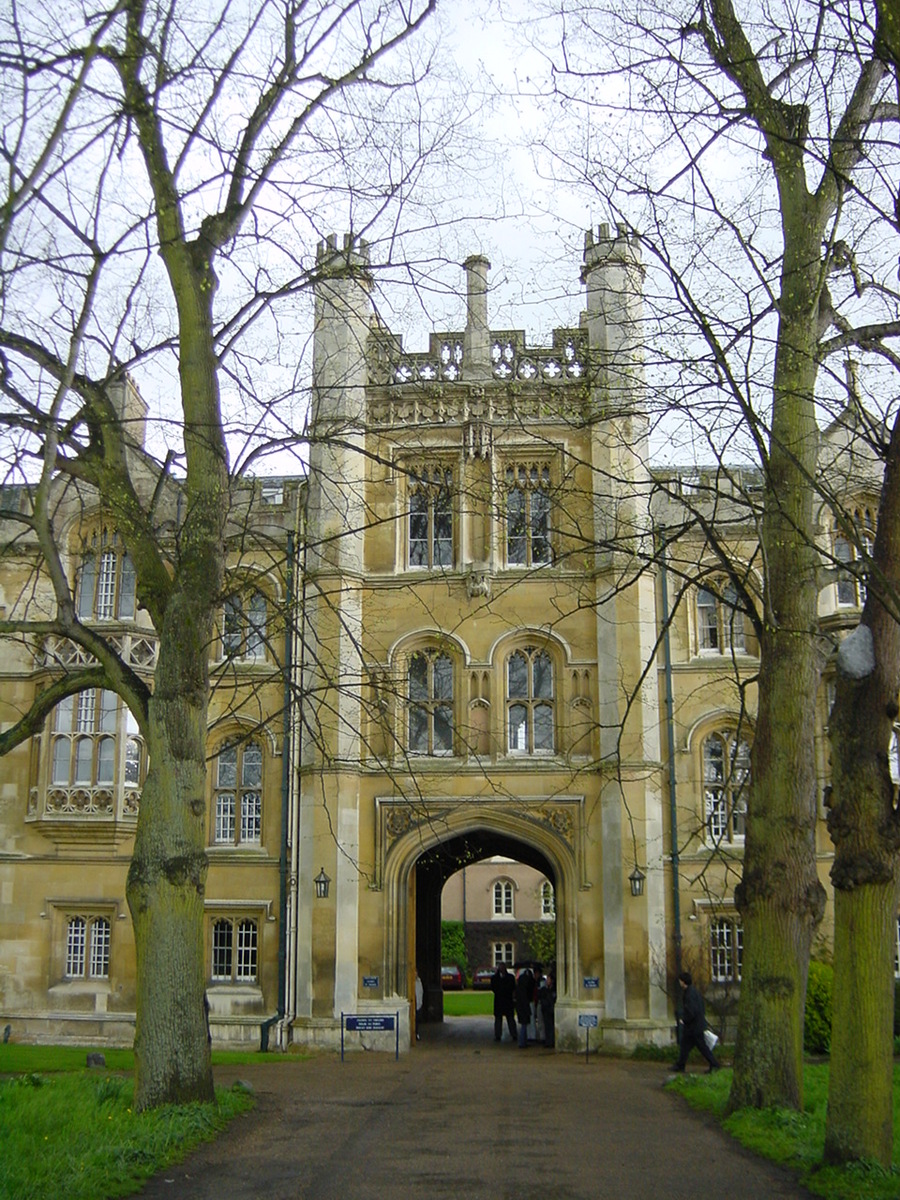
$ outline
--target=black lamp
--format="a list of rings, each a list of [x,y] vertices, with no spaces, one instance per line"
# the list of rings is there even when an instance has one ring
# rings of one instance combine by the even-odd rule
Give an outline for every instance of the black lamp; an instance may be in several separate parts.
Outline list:
[[[330,878],[325,872],[323,866],[314,880],[317,898],[322,899],[327,898],[329,893]]]
[[[629,876],[632,896],[639,897],[643,895],[644,883],[646,877],[636,864]]]

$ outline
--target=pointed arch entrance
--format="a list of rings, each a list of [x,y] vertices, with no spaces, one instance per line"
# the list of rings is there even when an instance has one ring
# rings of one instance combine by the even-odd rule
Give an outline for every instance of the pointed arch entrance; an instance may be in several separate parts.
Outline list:
[[[585,886],[580,848],[582,797],[531,798],[528,802],[422,801],[415,804],[393,798],[379,801],[380,857],[386,937],[386,978],[398,994],[412,996],[417,966],[426,988],[426,1005],[435,1016],[441,1012],[440,969],[441,891],[446,880],[465,864],[498,854],[533,866],[552,881],[555,892],[557,933],[557,985],[560,997],[577,995],[577,893]]]

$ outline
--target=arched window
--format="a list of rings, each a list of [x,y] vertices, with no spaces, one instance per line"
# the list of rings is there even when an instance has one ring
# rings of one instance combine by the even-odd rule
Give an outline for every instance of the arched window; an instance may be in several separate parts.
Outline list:
[[[236,593],[227,597],[223,606],[222,631],[222,652],[224,658],[261,659],[265,657],[268,607],[265,595],[258,590],[246,596]]]
[[[212,947],[211,978],[214,983],[256,983],[258,975],[258,925],[256,920],[248,918],[219,918],[212,923]]]
[[[507,712],[508,752],[516,754],[550,753],[554,748],[554,676],[552,659],[546,651],[530,647],[512,653],[507,662]]]
[[[229,744],[222,748],[216,757],[213,771],[214,785],[213,810],[213,840],[216,845],[259,845],[261,840],[261,818],[263,753],[261,744],[255,740],[240,744]]]
[[[133,620],[135,613],[136,578],[133,563],[115,533],[104,529],[93,534],[89,546],[82,555],[76,587],[76,607],[78,617],[84,621]]]
[[[435,756],[452,755],[454,748],[454,694],[453,661],[447,654],[436,650],[425,650],[414,653],[409,660],[407,681],[408,689],[408,749],[411,754]]]
[[[551,561],[550,519],[551,511],[550,488],[551,474],[549,464],[519,463],[506,469],[506,520],[507,564],[511,566],[529,566],[545,564]]]
[[[719,589],[698,589],[696,596],[697,625],[699,650],[703,653],[724,654],[731,652],[744,653],[746,649],[745,615],[741,607],[736,589],[730,584],[725,584]]]
[[[408,566],[418,568],[450,567],[453,562],[453,472],[449,468],[434,466],[411,469],[409,473],[408,494],[409,513],[408,520]]]
[[[541,885],[541,913],[542,919],[548,920],[555,919],[555,895],[553,885],[546,879]]]
[[[737,921],[718,917],[710,922],[710,978],[714,983],[740,982],[742,969],[742,927]]]
[[[493,886],[493,915],[495,919],[513,919],[514,913],[514,905],[513,900],[514,890],[511,881],[496,881]]]
[[[715,845],[725,842],[743,841],[745,830],[746,794],[749,783],[750,752],[748,743],[731,732],[720,731],[710,734],[704,741],[702,747],[706,836],[709,843]]]
[[[856,507],[851,515],[856,536],[852,542],[844,533],[838,532],[834,535],[833,552],[838,569],[836,588],[837,607],[860,607],[864,604],[866,595],[865,580],[867,564],[873,550],[875,531],[875,522],[872,510],[867,507]]]
[[[66,934],[65,977],[70,978],[107,978],[109,973],[110,939],[110,923],[107,918],[96,916],[74,916],[68,920]]]

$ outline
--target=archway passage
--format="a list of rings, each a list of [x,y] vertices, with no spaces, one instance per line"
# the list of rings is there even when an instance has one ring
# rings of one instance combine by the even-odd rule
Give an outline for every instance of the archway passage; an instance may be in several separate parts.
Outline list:
[[[415,947],[417,968],[424,986],[424,1020],[428,1022],[443,1021],[443,993],[441,981],[441,899],[444,885],[450,877],[468,865],[497,856],[526,864],[548,878],[556,890],[557,881],[552,864],[540,850],[507,834],[493,830],[478,828],[446,839],[424,851],[417,861],[415,869],[416,925]],[[558,943],[557,954],[562,951]]]

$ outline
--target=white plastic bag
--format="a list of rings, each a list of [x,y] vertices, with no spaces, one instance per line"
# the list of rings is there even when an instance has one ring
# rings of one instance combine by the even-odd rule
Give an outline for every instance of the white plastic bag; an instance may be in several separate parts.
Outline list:
[[[707,1046],[710,1051],[713,1051],[719,1040],[718,1036],[712,1030],[707,1028],[704,1032],[704,1038]]]

